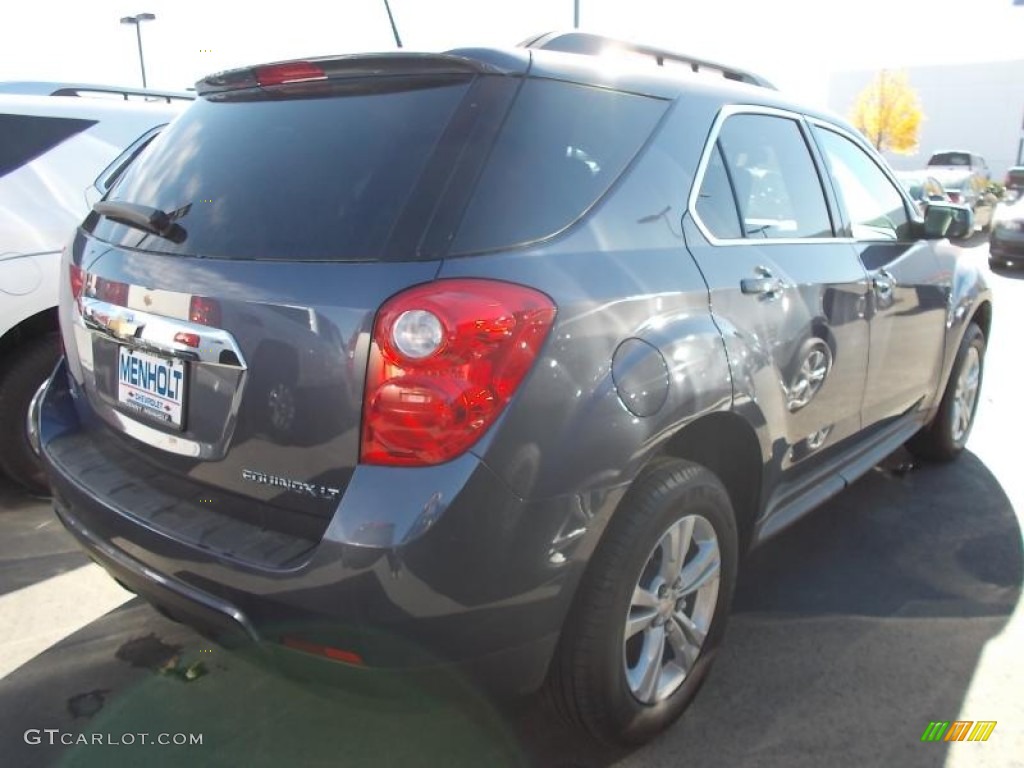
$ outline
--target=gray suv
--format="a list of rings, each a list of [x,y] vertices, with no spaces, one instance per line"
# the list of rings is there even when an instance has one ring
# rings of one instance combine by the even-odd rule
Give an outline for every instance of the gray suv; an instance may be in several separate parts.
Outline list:
[[[81,225],[64,258],[60,324],[66,353],[38,406],[39,437],[59,517],[99,564],[165,613],[229,643],[243,641],[288,665],[304,658],[351,676],[355,667],[443,676],[466,671],[498,693],[547,690],[569,718],[607,741],[641,743],[672,722],[695,696],[722,637],[742,554],[837,493],[906,441],[917,454],[945,461],[960,454],[972,426],[991,316],[991,297],[982,277],[947,241],[971,225],[963,208],[936,202],[923,218],[881,159],[851,126],[782,96],[755,75],[661,51],[575,34],[543,36],[514,49],[342,56],[232,70],[199,81],[197,101],[144,151]]]

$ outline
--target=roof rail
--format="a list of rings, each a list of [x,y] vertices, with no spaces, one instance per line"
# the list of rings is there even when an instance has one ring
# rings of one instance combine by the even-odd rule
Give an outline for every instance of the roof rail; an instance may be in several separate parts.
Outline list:
[[[164,91],[145,88],[136,88],[101,85],[36,81],[0,82],[0,93],[24,95],[42,95],[84,97],[101,97],[120,96],[124,101],[132,100],[157,101],[169,103],[180,101],[191,101],[195,99],[195,94],[186,92]]]
[[[670,61],[687,65],[694,72],[713,72],[727,79],[767,88],[775,89],[773,85],[765,78],[745,70],[667,50],[590,33],[574,32],[550,32],[522,41],[518,47],[538,49],[597,56],[609,53],[629,53],[653,58],[659,66],[664,66],[666,61]]]

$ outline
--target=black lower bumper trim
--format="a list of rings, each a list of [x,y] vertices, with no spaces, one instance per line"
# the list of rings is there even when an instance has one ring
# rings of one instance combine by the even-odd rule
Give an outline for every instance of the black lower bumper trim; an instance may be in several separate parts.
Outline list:
[[[224,645],[233,647],[250,643],[259,643],[261,638],[249,620],[238,608],[219,598],[199,590],[181,581],[155,571],[140,563],[96,537],[62,507],[55,498],[55,511],[64,526],[75,535],[90,557],[123,586],[153,604],[174,619],[190,625]]]

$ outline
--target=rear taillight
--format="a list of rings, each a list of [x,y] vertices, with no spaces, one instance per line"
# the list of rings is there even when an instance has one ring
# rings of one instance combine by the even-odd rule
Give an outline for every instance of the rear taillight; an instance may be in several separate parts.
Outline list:
[[[109,280],[101,277],[96,277],[93,295],[100,300],[119,306],[127,306],[128,295],[129,287],[127,283]]]
[[[364,399],[361,458],[364,463],[398,465],[428,465],[446,462],[467,450],[497,418],[533,364],[554,320],[555,306],[549,298],[536,290],[508,283],[476,279],[450,279],[414,287],[388,300],[379,311],[374,327]]]
[[[72,298],[75,302],[79,301],[83,293],[86,279],[86,272],[79,266],[73,263],[69,265],[69,279]]]
[[[214,299],[195,295],[190,298],[189,315],[189,320],[194,323],[214,327],[218,327],[221,323],[221,310],[219,302]]]

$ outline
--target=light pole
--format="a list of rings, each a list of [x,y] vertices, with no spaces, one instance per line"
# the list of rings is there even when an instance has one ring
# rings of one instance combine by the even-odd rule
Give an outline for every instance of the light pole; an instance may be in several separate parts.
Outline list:
[[[384,0],[387,13],[393,33],[397,48],[403,48],[402,44],[396,24],[388,0]]]
[[[574,0],[574,29],[579,29],[579,8],[580,0]]]
[[[155,20],[156,16],[151,13],[141,13],[134,16],[128,16],[120,18],[120,23],[135,26],[137,34],[138,49],[143,88],[147,88],[147,84],[141,39],[141,22],[146,21]]]

